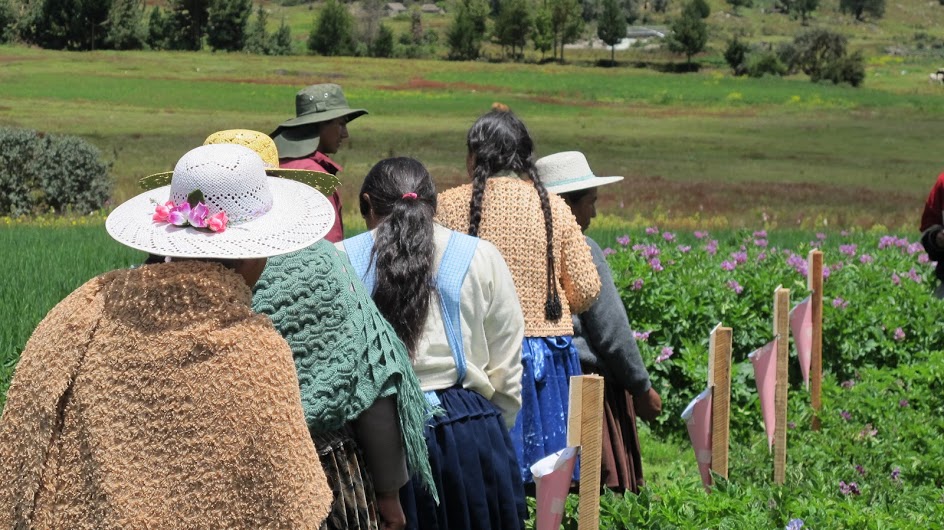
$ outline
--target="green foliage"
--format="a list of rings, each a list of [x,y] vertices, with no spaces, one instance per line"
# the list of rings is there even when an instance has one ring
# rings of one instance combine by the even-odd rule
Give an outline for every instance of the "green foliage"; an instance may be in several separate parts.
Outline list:
[[[212,0],[208,11],[207,34],[207,41],[212,50],[238,51],[244,48],[246,41],[246,30],[252,10],[252,0]]]
[[[724,57],[726,62],[731,68],[734,75],[739,76],[744,75],[747,71],[746,64],[746,60],[749,49],[748,45],[737,37],[729,41],[724,53]]]
[[[783,64],[776,53],[771,51],[763,51],[750,55],[747,65],[746,70],[747,75],[754,78],[759,78],[766,75],[779,76],[785,76],[788,70],[787,66]]]
[[[582,15],[582,9],[578,0],[549,0],[551,19],[551,26],[554,37],[555,49],[559,44],[560,56],[560,61],[564,62],[564,45],[575,42],[580,36],[584,29],[585,24]]]
[[[651,5],[654,12],[660,13],[664,13],[668,10],[669,0],[651,0]]]
[[[370,50],[370,56],[377,57],[388,58],[393,56],[394,45],[393,32],[389,27],[384,24],[380,24],[377,35],[372,43]]]
[[[169,49],[198,51],[202,48],[204,34],[205,36],[209,15],[209,6],[210,0],[170,0],[169,5],[170,9],[169,26],[170,30]]]
[[[753,7],[753,0],[725,0],[727,4],[731,6],[736,14],[740,7]]]
[[[293,54],[291,30],[283,17],[280,23],[279,27],[274,34],[270,37],[269,52],[270,55],[289,55]]]
[[[695,10],[702,19],[705,19],[709,17],[711,12],[710,7],[706,0],[691,0],[686,9],[690,8]]]
[[[161,8],[154,6],[148,18],[146,43],[149,47],[156,50],[166,49],[170,48],[173,35],[173,29],[170,17],[166,16]]]
[[[503,49],[510,46],[512,57],[518,57],[523,54],[527,38],[532,28],[530,11],[526,0],[507,0],[501,4],[499,13],[496,19],[493,31],[496,41]],[[520,55],[515,51],[520,49]]]
[[[145,48],[145,33],[143,23],[143,18],[145,6],[142,0],[114,0],[107,20],[108,32],[106,38],[106,42],[111,48],[119,50],[133,50]]]
[[[886,0],[840,0],[839,5],[840,11],[854,15],[856,19],[862,21],[867,16],[873,19],[879,19],[884,15],[886,4]]]
[[[550,50],[555,43],[550,9],[545,6],[537,7],[530,36],[535,50],[541,52],[542,58]]]
[[[353,19],[345,6],[336,0],[327,0],[309,36],[308,43],[309,50],[320,55],[333,56],[353,55],[355,47],[353,32]]]
[[[488,9],[488,5],[474,0],[464,0],[457,6],[455,18],[447,30],[447,41],[449,49],[448,56],[449,60],[474,60],[479,57],[482,43],[485,35],[485,19]]]
[[[818,7],[820,0],[777,0],[780,9],[787,13],[795,19],[799,18],[805,26],[810,16]]]
[[[846,51],[847,39],[841,34],[825,29],[814,29],[797,36],[794,42],[796,53],[793,59],[797,67],[809,76],[813,82],[828,80],[837,84],[842,83],[848,83],[853,86],[859,86],[865,78],[864,58],[859,52],[848,56]]]
[[[246,33],[244,49],[249,53],[262,54],[267,54],[269,51],[269,36],[267,31],[268,17],[268,11],[260,4],[256,11],[256,18],[249,27]]]
[[[704,0],[694,0],[685,6],[680,16],[673,20],[671,26],[672,33],[668,40],[669,50],[675,53],[685,53],[689,65],[693,55],[702,51],[707,43],[708,35],[707,25],[702,15],[704,11],[699,7],[699,2],[704,3]]]
[[[102,48],[105,44],[107,22],[112,4],[112,0],[38,0],[24,4],[24,12],[14,25],[18,38],[25,42],[49,49],[72,50],[90,50]]]
[[[894,237],[869,234],[825,237],[808,243],[782,245],[764,232],[753,233],[744,231],[713,240],[710,235],[698,240],[678,233],[660,237],[659,232],[620,242],[604,241],[600,245],[612,244],[618,249],[609,260],[635,330],[649,333],[647,340],[639,340],[640,351],[649,364],[654,385],[663,397],[665,410],[678,411],[706,385],[708,331],[719,321],[734,329],[733,371],[734,375],[731,412],[732,432],[744,432],[755,420],[756,396],[748,354],[772,338],[770,319],[773,289],[779,284],[791,289],[794,304],[806,296],[806,255],[813,246],[823,249],[825,258],[823,369],[839,379],[847,379],[866,366],[895,367],[919,360],[924,352],[944,349],[944,323],[934,316],[944,303],[929,296],[935,277],[920,244]],[[677,414],[665,414],[655,428],[660,432],[677,432],[685,429]],[[675,353],[662,362],[655,361],[666,347]],[[799,381],[795,370],[791,380]]]
[[[32,130],[0,128],[0,215],[21,215],[44,212],[51,210],[62,212],[68,210],[85,213],[100,209],[108,198],[112,188],[112,182],[108,175],[109,165],[104,162],[98,149],[80,138],[69,136],[41,135]]]
[[[11,41],[14,34],[14,30],[15,14],[9,0],[0,0],[0,44]]]
[[[615,45],[620,43],[626,37],[627,31],[627,21],[624,13],[619,4],[618,0],[604,0],[603,7],[603,11],[598,22],[597,35],[603,42],[611,47],[611,62],[615,62]]]

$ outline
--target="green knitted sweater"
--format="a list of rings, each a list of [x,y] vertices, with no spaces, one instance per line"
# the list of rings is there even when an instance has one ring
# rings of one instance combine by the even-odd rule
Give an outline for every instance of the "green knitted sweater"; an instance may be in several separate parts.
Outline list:
[[[339,429],[356,418],[379,398],[395,396],[409,471],[437,497],[432,479],[423,431],[431,412],[411,365],[407,350],[390,325],[382,316],[346,256],[325,239],[303,250],[270,259],[262,276],[255,286],[253,301],[254,310],[270,316],[276,328],[288,342],[293,352],[306,420],[311,430],[321,432]]]

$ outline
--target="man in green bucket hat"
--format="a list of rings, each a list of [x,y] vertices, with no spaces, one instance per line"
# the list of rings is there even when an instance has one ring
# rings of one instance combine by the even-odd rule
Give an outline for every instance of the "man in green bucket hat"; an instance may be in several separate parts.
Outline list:
[[[347,123],[368,112],[363,109],[352,109],[348,104],[340,86],[336,84],[317,84],[306,87],[295,95],[296,117],[281,123],[271,135],[278,149],[280,166],[289,169],[302,169],[326,172],[335,175],[343,169],[328,156],[337,153],[342,141],[348,137]],[[335,224],[325,238],[333,243],[343,240],[342,208],[340,196],[337,190],[329,198],[336,210]]]

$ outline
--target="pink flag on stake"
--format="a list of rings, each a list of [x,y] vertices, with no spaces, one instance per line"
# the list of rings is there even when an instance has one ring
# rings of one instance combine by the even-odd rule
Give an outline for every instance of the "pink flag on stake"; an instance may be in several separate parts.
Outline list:
[[[710,467],[712,459],[712,443],[711,436],[712,398],[711,389],[708,388],[691,401],[680,417],[685,420],[690,438],[695,454],[702,480],[706,490],[711,486],[712,482],[710,471]]]
[[[577,448],[568,447],[543,458],[534,464],[530,468],[535,480],[537,505],[535,530],[558,530],[560,527],[575,465],[577,452]]]
[[[776,338],[766,345],[751,353],[748,357],[753,366],[761,406],[764,425],[768,440],[769,452],[773,446],[775,427],[775,399],[776,381],[777,349],[778,339]]]
[[[802,375],[807,388],[809,388],[809,374],[811,363],[812,329],[811,297],[807,297],[793,308],[790,313],[790,326],[796,348]]]

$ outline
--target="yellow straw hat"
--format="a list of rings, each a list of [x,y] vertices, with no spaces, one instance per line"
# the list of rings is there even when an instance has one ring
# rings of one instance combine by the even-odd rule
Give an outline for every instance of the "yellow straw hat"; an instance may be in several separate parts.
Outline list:
[[[207,137],[203,145],[224,144],[242,145],[257,153],[261,158],[265,167],[266,174],[270,176],[285,178],[303,183],[315,188],[326,196],[332,195],[340,182],[336,176],[324,172],[305,170],[278,168],[279,158],[275,142],[267,135],[257,131],[242,129],[230,129],[216,132]],[[149,190],[170,184],[173,172],[162,172],[139,179],[139,184],[143,189]]]

